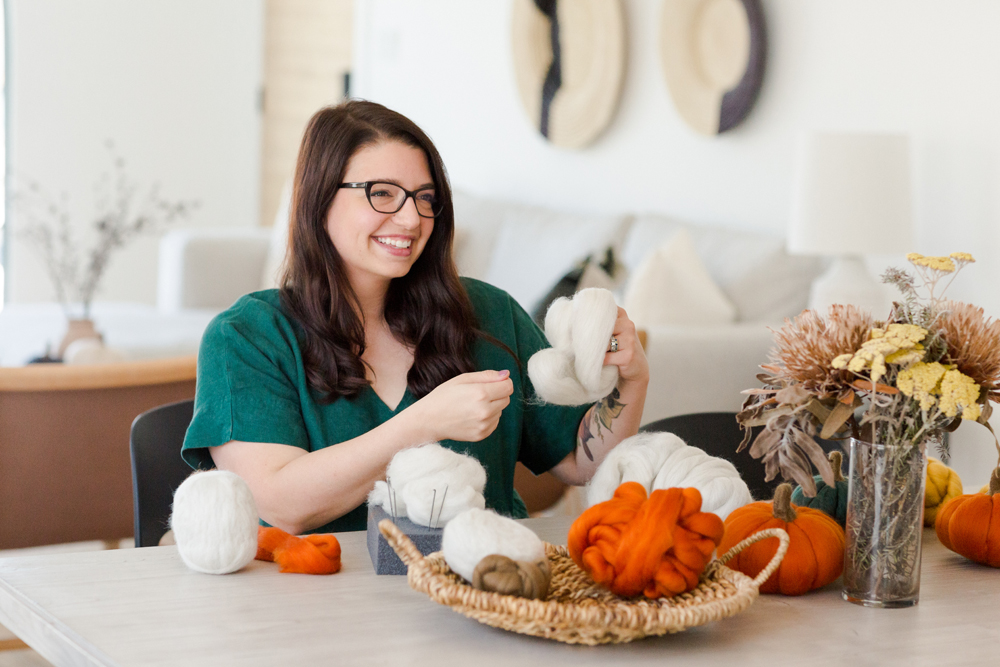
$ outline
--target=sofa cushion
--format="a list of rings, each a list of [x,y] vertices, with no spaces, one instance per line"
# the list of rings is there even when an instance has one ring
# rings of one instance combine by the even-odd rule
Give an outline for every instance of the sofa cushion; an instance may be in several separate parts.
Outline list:
[[[530,313],[554,284],[578,262],[589,255],[603,255],[608,247],[616,248],[628,223],[627,216],[597,216],[562,213],[536,208],[524,208],[520,210],[510,210],[505,215],[495,243],[485,280],[506,291]]]
[[[736,308],[714,282],[695,250],[690,234],[685,229],[680,229],[667,241],[648,254],[630,277],[625,293],[624,306],[631,320],[640,328],[668,325],[720,325],[732,323],[736,316]]]
[[[796,315],[807,305],[811,283],[823,271],[823,262],[819,258],[792,256],[785,251],[785,243],[781,237],[768,234],[720,227],[691,225],[664,216],[646,215],[635,218],[623,246],[622,260],[633,273],[650,250],[657,248],[683,227],[688,230],[697,253],[715,283],[737,308],[736,321],[780,322],[783,318]]]
[[[578,291],[588,288],[599,288],[614,291],[618,288],[624,273],[624,267],[618,263],[614,249],[609,246],[602,258],[590,256],[579,262],[567,273],[560,278],[535,306],[531,314],[533,320],[544,329],[544,319],[550,305],[557,299],[563,297],[571,297]],[[621,299],[615,299],[620,303]]]

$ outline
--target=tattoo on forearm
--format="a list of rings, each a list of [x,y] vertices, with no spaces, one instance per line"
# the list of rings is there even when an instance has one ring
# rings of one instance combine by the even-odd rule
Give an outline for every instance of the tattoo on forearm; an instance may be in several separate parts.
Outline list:
[[[610,433],[613,420],[619,417],[626,404],[620,402],[620,393],[616,387],[612,393],[591,407],[580,424],[578,432],[578,446],[582,447],[589,460],[593,461],[594,457],[588,443],[596,437],[604,437],[602,427]]]

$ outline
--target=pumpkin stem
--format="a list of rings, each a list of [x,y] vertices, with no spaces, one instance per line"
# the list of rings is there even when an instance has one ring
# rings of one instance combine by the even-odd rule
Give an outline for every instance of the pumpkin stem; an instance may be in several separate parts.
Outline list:
[[[1000,466],[993,471],[990,479],[988,493],[991,496],[995,494],[1000,493]]]
[[[783,483],[777,487],[774,495],[773,504],[773,516],[787,523],[793,522],[797,518],[797,514],[791,504],[792,486],[788,483]]]
[[[842,471],[843,453],[837,450],[829,452],[828,458],[833,470],[835,483],[845,481]]]

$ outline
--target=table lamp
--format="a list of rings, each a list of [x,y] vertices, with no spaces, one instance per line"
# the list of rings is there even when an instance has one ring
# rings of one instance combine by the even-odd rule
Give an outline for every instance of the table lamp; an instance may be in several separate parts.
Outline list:
[[[910,162],[908,136],[900,134],[850,133],[814,133],[802,142],[787,246],[790,253],[832,256],[833,261],[828,271],[814,282],[811,289],[809,307],[825,314],[832,303],[850,303],[870,310],[876,316],[882,316],[890,305],[883,288],[864,264],[864,255],[902,254],[913,250]]]

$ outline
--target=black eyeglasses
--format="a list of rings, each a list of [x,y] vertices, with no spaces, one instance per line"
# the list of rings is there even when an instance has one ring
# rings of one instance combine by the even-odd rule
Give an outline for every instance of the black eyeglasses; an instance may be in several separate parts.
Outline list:
[[[418,215],[427,218],[432,218],[439,214],[443,207],[443,202],[436,196],[434,188],[430,186],[411,192],[395,184],[386,182],[361,182],[341,183],[338,188],[364,189],[367,199],[374,210],[381,213],[392,214],[397,212],[405,205],[407,198],[413,197]]]

